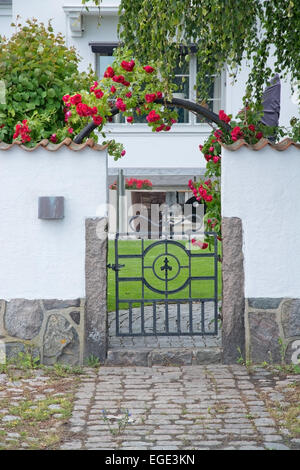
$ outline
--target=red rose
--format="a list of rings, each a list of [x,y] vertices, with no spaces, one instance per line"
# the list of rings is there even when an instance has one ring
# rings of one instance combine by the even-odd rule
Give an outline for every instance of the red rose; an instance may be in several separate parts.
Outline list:
[[[57,135],[56,134],[52,134],[50,138],[50,141],[54,143],[58,142],[57,141]]]
[[[131,72],[133,69],[135,65],[135,64],[134,60],[129,61],[131,62],[126,62],[124,59],[121,63],[121,67],[125,70],[129,72]]]
[[[143,67],[143,68],[146,72],[147,73],[153,73],[155,69],[152,67],[148,65],[146,66]]]
[[[119,83],[124,83],[125,79],[124,76],[120,75],[118,76],[113,76],[112,79],[114,82]]]
[[[106,70],[104,74],[104,78],[112,78],[114,75],[114,71],[112,67],[110,65]]]
[[[221,159],[220,158],[219,156],[213,156],[213,162],[215,163],[219,163],[217,162]]]
[[[156,122],[160,120],[161,119],[160,115],[155,112],[155,110],[152,110],[147,116],[146,118],[148,122]]]
[[[120,111],[124,112],[126,109],[126,105],[121,98],[118,98],[116,101],[116,106]]]
[[[68,131],[71,135],[74,131],[73,128],[69,128]]]
[[[72,96],[70,99],[71,104],[75,105],[81,102],[82,100],[82,98],[80,94],[75,94],[77,95]]]
[[[161,125],[155,129],[156,132],[160,132],[160,131],[164,130],[165,126],[163,123],[162,125]]]
[[[133,97],[132,96],[132,94],[133,93],[130,92],[126,93],[126,97],[129,98]]]
[[[130,82],[124,80],[122,83],[123,85],[127,87],[130,86]]]
[[[163,130],[168,131],[171,129],[171,126],[165,126],[165,129]]]
[[[66,95],[65,96],[64,95],[62,99],[65,103],[69,102],[70,98],[70,95]]]
[[[93,116],[93,120],[96,125],[98,126],[102,124],[103,120],[102,116],[96,115],[98,116]]]
[[[127,118],[127,122],[129,123],[133,122],[133,117],[132,116],[128,116]]]
[[[248,127],[249,130],[253,132],[255,132],[255,126],[252,124],[251,123]]]
[[[225,110],[220,110],[219,113],[219,119],[227,123],[229,123],[231,119],[224,111]]]
[[[150,94],[146,94],[145,97],[146,102],[149,103],[153,102],[156,98],[156,94],[154,93]]]
[[[102,97],[104,94],[101,89],[96,89],[94,92],[97,99],[103,98]]]
[[[110,89],[111,93],[115,93],[116,92],[116,88],[113,86],[112,85]]]
[[[255,138],[259,140],[263,137],[263,133],[262,132],[258,132],[255,137],[257,137]]]
[[[121,156],[123,156],[127,153],[126,152],[124,149],[121,153]]]

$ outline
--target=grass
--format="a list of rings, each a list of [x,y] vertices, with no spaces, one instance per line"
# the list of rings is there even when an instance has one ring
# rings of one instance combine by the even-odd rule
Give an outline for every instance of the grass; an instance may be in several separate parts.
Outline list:
[[[189,256],[181,247],[188,247],[188,241],[178,241],[179,245],[172,244],[168,244],[168,257],[169,265],[172,269],[168,271],[169,279],[168,290],[175,290],[184,284],[188,276]],[[160,269],[164,266],[165,255],[165,246],[161,244],[153,247],[144,255],[144,273],[145,281],[151,286],[159,290],[165,291],[165,281],[164,279],[165,271]],[[137,280],[131,280],[129,281],[119,281],[119,298],[123,301],[119,308],[128,308],[128,302],[125,300],[153,299],[162,300],[165,298],[164,294],[155,292],[146,286],[144,286],[144,296],[142,290],[142,282]],[[205,254],[214,253],[207,248],[206,250],[194,249],[191,252],[193,256],[191,258],[191,276],[195,277],[204,276],[214,276],[214,257],[201,257],[193,255],[201,253]],[[124,258],[120,257],[118,263],[124,265],[119,272],[119,277],[134,278],[142,276],[142,258],[138,257]],[[214,280],[191,280],[191,297],[197,299],[214,297]],[[142,240],[120,240],[118,246],[119,255],[141,255],[142,247]],[[116,290],[115,277],[115,273],[112,269],[108,269],[108,311],[115,311]],[[169,294],[168,299],[185,299],[189,297],[189,285],[177,292]],[[115,257],[114,241],[109,241],[108,263],[112,264],[116,262]],[[221,263],[218,262],[218,296],[221,297]],[[152,244],[154,240],[144,240],[144,250]],[[139,306],[140,302],[135,302],[131,306]],[[219,244],[218,248],[219,254],[221,249]],[[151,304],[151,302],[145,302],[145,304]],[[152,271],[154,266],[155,273]]]

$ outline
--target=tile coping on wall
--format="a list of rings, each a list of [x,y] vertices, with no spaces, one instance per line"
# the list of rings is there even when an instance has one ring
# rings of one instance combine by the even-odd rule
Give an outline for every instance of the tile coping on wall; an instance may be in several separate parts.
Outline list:
[[[256,151],[260,150],[264,148],[268,145],[273,149],[279,151],[283,151],[287,149],[291,146],[297,147],[300,151],[300,144],[293,141],[292,139],[288,138],[283,139],[280,143],[274,144],[268,139],[262,138],[256,144],[252,145],[248,144],[244,139],[240,139],[233,143],[228,145],[221,143],[222,147],[230,151],[235,151],[239,149],[244,146],[251,150]]]
[[[38,144],[31,148],[29,148],[23,145],[19,141],[15,141],[11,144],[3,143],[5,142],[0,141],[0,150],[6,151],[15,148],[15,146],[19,146],[22,149],[28,152],[31,152],[39,148],[43,148],[48,151],[53,152],[60,150],[62,147],[66,147],[70,150],[77,152],[83,150],[87,147],[97,151],[102,151],[107,148],[108,144],[103,146],[98,144],[92,139],[87,139],[86,143],[80,144],[75,144],[71,138],[65,138],[61,143],[57,144],[52,143],[48,140],[44,139],[38,143]]]

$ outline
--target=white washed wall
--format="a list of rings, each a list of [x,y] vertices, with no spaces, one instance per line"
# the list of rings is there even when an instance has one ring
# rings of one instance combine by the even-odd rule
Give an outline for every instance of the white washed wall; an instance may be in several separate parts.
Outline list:
[[[299,297],[300,260],[300,238],[299,234],[300,220],[300,199],[299,195],[300,179],[300,151],[293,146],[281,152],[266,147],[259,151],[253,151],[243,147],[237,151],[223,150],[222,165],[222,217],[238,217],[242,219],[243,229],[243,241],[245,280],[245,297],[268,297],[272,298],[285,297]]]
[[[1,258],[0,263],[0,299],[18,298],[35,299],[71,299],[85,296],[85,218],[105,215],[106,190],[107,186],[106,151],[97,151],[87,148],[79,152],[70,151],[67,146],[53,153],[43,149],[38,149],[32,152],[27,152],[15,146],[12,150],[0,151],[0,212],[1,216],[0,235]],[[65,218],[60,220],[46,220],[38,219],[38,200],[39,196],[65,196]]]

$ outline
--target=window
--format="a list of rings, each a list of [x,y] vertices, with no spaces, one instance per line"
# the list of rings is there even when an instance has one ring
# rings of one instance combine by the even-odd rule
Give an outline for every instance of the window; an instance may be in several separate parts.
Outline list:
[[[181,60],[175,70],[175,82],[178,88],[174,94],[174,97],[195,101],[197,100],[196,81],[196,77],[199,64],[197,64],[197,58],[195,53],[191,53],[189,62],[185,60],[184,56],[181,56]],[[114,61],[113,52],[114,48],[117,47],[117,43],[90,43],[92,50],[96,55],[96,70],[99,78],[103,77],[105,70]],[[210,90],[209,95],[210,97],[204,105],[216,113],[221,109],[222,91],[222,81],[221,76],[214,76],[210,78]],[[188,111],[181,108],[176,109],[178,116],[178,123],[194,125],[205,122],[203,118],[196,116]],[[147,123],[146,116],[139,116],[134,112],[134,123]],[[126,124],[124,116],[120,114],[115,116],[113,122],[119,124],[123,123]]]

